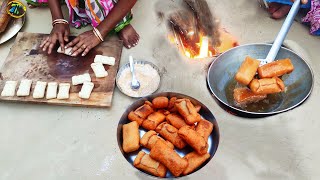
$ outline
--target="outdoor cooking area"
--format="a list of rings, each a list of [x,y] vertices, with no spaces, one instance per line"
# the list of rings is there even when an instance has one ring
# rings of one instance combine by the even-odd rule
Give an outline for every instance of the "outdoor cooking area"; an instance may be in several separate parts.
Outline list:
[[[318,179],[320,173],[318,169],[320,144],[313,141],[320,135],[319,109],[320,89],[319,35],[320,31],[320,0],[302,1],[247,0],[231,1],[205,0],[94,0],[55,0],[0,0],[0,176],[0,180],[75,179],[234,179],[252,179],[256,180],[277,179]]]

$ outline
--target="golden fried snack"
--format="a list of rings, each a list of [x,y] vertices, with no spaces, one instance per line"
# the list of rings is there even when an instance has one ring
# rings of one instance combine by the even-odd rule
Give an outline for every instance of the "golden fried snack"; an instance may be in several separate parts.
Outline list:
[[[269,78],[282,76],[282,75],[290,73],[294,70],[294,67],[289,58],[285,59],[283,59],[268,63],[258,68],[258,73],[260,78]]]
[[[171,125],[166,122],[162,122],[156,129],[156,133],[157,132],[164,138],[169,141],[176,147],[180,149],[184,148],[186,146],[186,142],[178,135],[178,129],[177,129]]]
[[[142,126],[143,127],[148,130],[152,130],[156,129],[157,126],[165,120],[166,116],[163,114],[159,112],[154,112],[148,116],[147,119],[143,121]]]
[[[203,155],[199,155],[199,154],[195,152],[192,152],[188,154],[183,158],[186,159],[188,161],[188,165],[186,169],[183,171],[183,175],[185,175],[189,174],[195,170],[200,166],[208,159],[210,158],[210,154],[208,153],[207,153]]]
[[[159,112],[167,116],[167,115],[171,114],[169,113],[171,112],[165,109],[160,109],[156,112]]]
[[[196,109],[189,99],[180,99],[175,101],[175,106],[180,114],[184,117],[185,121],[188,125],[193,125],[195,123],[200,121],[201,120],[201,116],[198,113]]]
[[[242,63],[235,76],[236,81],[244,85],[248,85],[251,81],[255,75],[260,64],[260,61],[252,58],[248,56],[247,56],[243,63]]]
[[[138,108],[134,111],[135,113],[136,114],[143,119],[146,119],[150,114],[154,112],[153,108],[147,103],[148,104],[145,104]]]
[[[153,99],[152,102],[154,108],[159,109],[167,108],[169,103],[169,99],[166,97],[157,97]]]
[[[180,176],[184,170],[185,170],[188,165],[188,161],[187,160],[180,157],[174,150],[170,148],[162,141],[160,141],[158,140],[153,147],[150,152],[150,157],[155,160],[158,161],[169,169],[170,172],[176,177]]]
[[[136,113],[133,112],[135,111],[131,111],[128,115],[128,119],[131,121],[136,121],[138,124],[140,126],[144,120],[145,119],[140,118]]]
[[[149,155],[142,151],[140,151],[134,161],[133,164],[136,168],[141,169],[155,176],[164,178],[166,175],[167,169],[165,166],[151,158]]]
[[[156,135],[158,134],[154,131],[153,130],[149,131],[143,135],[143,136],[140,140],[140,144],[145,147],[149,149],[151,149],[153,147],[157,140],[161,140],[167,144],[170,148],[174,149],[174,145],[170,142],[165,140],[159,136]]]
[[[128,153],[131,152],[138,150],[140,146],[139,143],[140,136],[139,135],[139,126],[137,122],[135,121],[132,122],[127,124],[124,124],[123,127],[123,148],[124,152]]]
[[[0,33],[4,32],[6,29],[9,23],[12,18],[7,12],[7,7],[8,3],[12,1],[13,0],[4,0],[1,5],[1,1],[0,3]]]
[[[270,94],[282,92],[285,90],[285,86],[283,82],[280,78],[276,77],[271,78],[257,79],[252,80],[252,81],[249,86],[253,93],[258,94]]]
[[[166,116],[166,120],[173,126],[178,129],[179,129],[184,126],[187,125],[184,119],[180,115],[173,113],[171,114],[170,114]]]
[[[207,153],[208,149],[208,145],[204,138],[197,132],[189,126],[185,126],[181,128],[180,128],[178,132],[179,136],[193,148],[198,154],[202,155],[206,153]]]
[[[213,130],[213,126],[214,126],[210,121],[203,119],[197,124],[195,131],[199,133],[199,135],[203,137],[206,142],[208,141],[208,138]]]
[[[150,107],[154,108],[152,103],[149,101],[145,101],[145,104],[149,105]]]
[[[177,97],[173,97],[171,98],[170,98],[168,106],[168,110],[171,112],[176,112],[177,111],[175,107],[175,102],[177,99]]]
[[[266,98],[267,98],[267,95],[265,94],[256,94],[254,93],[249,89],[245,87],[246,88],[238,88],[234,89],[234,94],[233,94],[235,102],[240,105],[244,105],[252,103],[257,102]]]

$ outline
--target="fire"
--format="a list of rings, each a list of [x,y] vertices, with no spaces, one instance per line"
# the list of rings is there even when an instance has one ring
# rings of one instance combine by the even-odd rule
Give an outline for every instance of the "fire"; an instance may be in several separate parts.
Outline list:
[[[209,38],[206,36],[201,36],[200,39],[200,50],[199,55],[198,55],[193,58],[204,58],[209,57]]]

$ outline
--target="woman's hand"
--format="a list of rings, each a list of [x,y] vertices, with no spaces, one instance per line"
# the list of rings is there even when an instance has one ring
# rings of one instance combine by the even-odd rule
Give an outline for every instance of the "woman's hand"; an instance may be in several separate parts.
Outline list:
[[[76,56],[80,54],[83,56],[84,56],[93,48],[100,44],[100,40],[95,36],[92,30],[91,31],[87,31],[79,35],[72,41],[66,45],[66,48],[71,47],[73,47],[70,53],[71,56]]]
[[[69,41],[68,37],[70,33],[70,29],[68,24],[55,24],[49,36],[41,43],[40,48],[43,48],[43,51],[47,51],[49,55],[50,53],[51,55],[52,50],[55,45],[58,40],[61,46],[63,53],[65,48],[64,44],[65,40],[67,42]]]

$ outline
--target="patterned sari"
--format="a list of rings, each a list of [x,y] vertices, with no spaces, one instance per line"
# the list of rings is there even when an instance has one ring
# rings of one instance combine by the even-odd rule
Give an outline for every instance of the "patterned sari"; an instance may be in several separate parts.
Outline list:
[[[69,22],[72,26],[76,28],[80,28],[89,24],[90,24],[94,27],[98,26],[108,15],[116,4],[117,4],[118,0],[65,0],[65,2],[69,10]],[[131,22],[132,18],[132,14],[130,11],[116,26],[114,29],[115,32],[119,32],[121,30]],[[36,6],[43,6],[47,5],[48,0],[26,0],[28,4],[30,4]]]

